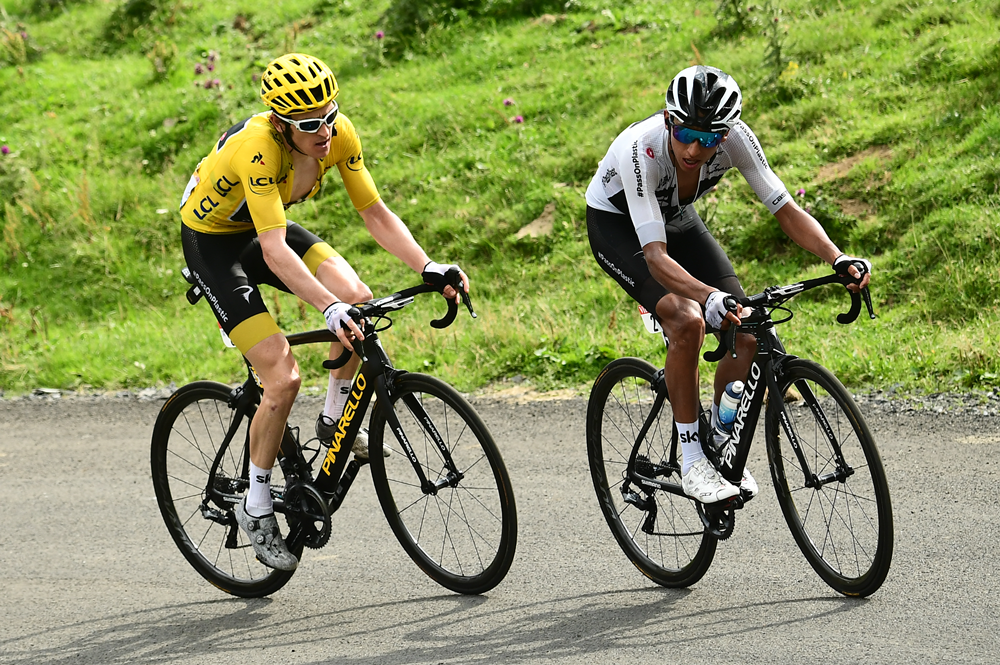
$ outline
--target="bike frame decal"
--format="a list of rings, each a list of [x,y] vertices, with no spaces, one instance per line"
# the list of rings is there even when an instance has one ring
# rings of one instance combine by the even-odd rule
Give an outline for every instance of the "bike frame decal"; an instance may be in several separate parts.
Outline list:
[[[338,427],[322,464],[322,473],[328,477],[332,475],[332,469],[336,466],[337,455],[341,450],[343,441],[351,428],[351,424],[361,404],[369,383],[362,370],[356,378],[352,387],[352,391],[341,418],[338,422]],[[353,430],[356,436],[358,427]]]

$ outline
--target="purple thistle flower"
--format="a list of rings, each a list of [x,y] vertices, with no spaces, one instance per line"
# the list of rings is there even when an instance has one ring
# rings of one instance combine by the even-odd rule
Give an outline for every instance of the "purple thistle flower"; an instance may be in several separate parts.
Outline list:
[[[811,206],[806,206],[805,209],[806,212],[810,214],[811,214],[812,211]]]
[[[215,67],[214,63],[210,60],[207,66],[207,70],[210,72],[214,71]]]
[[[213,50],[211,51],[210,51],[207,58],[210,65],[216,60],[218,59],[218,53]]]
[[[200,63],[196,63],[194,69],[195,74],[198,75],[202,74],[204,71],[204,66]]]
[[[0,149],[0,153],[4,155],[8,155],[10,153],[10,149],[7,145],[3,145]]]
[[[385,34],[382,30],[380,30],[375,33],[375,37],[377,40],[381,40],[384,38]]]
[[[519,115],[518,115],[514,117],[513,122],[514,122],[519,124],[524,122],[524,120],[523,116]]]
[[[503,105],[506,106],[510,106],[514,104],[515,103],[513,99],[511,98],[507,98],[503,100]]]
[[[19,33],[23,41],[28,39],[28,34],[26,31],[22,31]]]
[[[214,87],[218,87],[222,84],[221,83],[220,79],[216,78],[212,80],[212,86]]]
[[[800,197],[805,195],[806,191],[804,188],[799,188],[796,193],[797,194],[795,195]]]
[[[204,82],[204,88],[207,89],[211,89],[213,85],[213,83],[212,79],[206,79]]]

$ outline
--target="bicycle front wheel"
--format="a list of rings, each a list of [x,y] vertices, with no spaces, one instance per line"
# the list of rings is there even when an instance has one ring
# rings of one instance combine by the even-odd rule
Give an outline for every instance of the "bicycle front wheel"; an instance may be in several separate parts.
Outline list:
[[[242,597],[261,597],[275,592],[286,584],[294,573],[269,569],[257,561],[250,542],[236,523],[232,511],[235,502],[217,501],[210,498],[207,491],[211,469],[225,438],[233,423],[236,412],[228,404],[231,389],[225,384],[203,381],[183,386],[169,398],[162,408],[154,426],[151,447],[151,466],[153,483],[159,507],[170,535],[189,563],[208,581],[225,592]],[[223,454],[213,482],[215,489],[229,496],[243,495],[249,485],[244,465],[247,419],[242,419],[230,444]],[[284,484],[280,468],[276,465],[272,472],[272,487]],[[302,549],[300,545],[293,553],[301,559]]]
[[[878,450],[857,405],[837,378],[829,370],[811,361],[796,358],[786,363],[779,385],[785,398],[779,415],[775,409],[768,407],[765,425],[768,457],[778,501],[797,544],[815,571],[836,591],[849,596],[869,596],[881,586],[889,571],[894,541],[893,522],[888,485]]]
[[[627,482],[627,466],[634,447],[638,446],[637,463],[662,480],[675,483],[679,489],[681,482],[676,433],[669,401],[664,401],[658,412],[652,413],[657,391],[653,384],[657,370],[646,361],[636,358],[621,358],[607,365],[595,382],[588,404],[586,433],[591,473],[601,509],[618,544],[635,566],[654,582],[667,587],[686,587],[700,580],[711,566],[718,540],[707,533],[693,501],[684,496],[657,489],[636,486]],[[639,431],[651,416],[653,421],[642,440],[638,439]]]
[[[516,510],[512,488],[503,460],[488,430],[471,405],[458,392],[440,380],[422,374],[410,373],[399,375],[391,389],[391,405],[377,404],[370,422],[370,450],[380,451],[385,444],[393,450],[391,456],[371,455],[371,470],[379,501],[392,530],[407,553],[427,575],[446,588],[462,594],[481,594],[493,588],[503,579],[511,566],[516,546]],[[387,426],[388,408],[392,408],[414,453],[413,461],[405,453],[396,435]],[[422,488],[415,470],[419,466],[429,484]],[[448,458],[452,460],[458,473],[449,467]]]

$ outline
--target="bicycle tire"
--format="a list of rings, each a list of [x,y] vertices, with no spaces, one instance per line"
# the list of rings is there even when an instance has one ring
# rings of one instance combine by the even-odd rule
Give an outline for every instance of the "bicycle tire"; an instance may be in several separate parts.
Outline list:
[[[765,434],[770,466],[778,501],[794,539],[812,567],[829,586],[844,595],[864,597],[874,593],[886,579],[891,563],[894,538],[890,493],[879,452],[859,409],[846,389],[829,370],[809,360],[793,359],[786,362],[779,385],[782,395],[787,395],[793,385],[801,395],[815,395],[817,408],[811,408],[806,399],[784,399],[782,408],[812,474],[830,480],[818,487],[806,486],[806,474],[789,441],[789,434],[771,408],[766,411]],[[853,468],[853,475],[836,480],[838,465],[830,435],[836,440],[846,463]],[[820,415],[829,423],[829,435]]]
[[[228,404],[231,388],[221,383],[201,381],[183,386],[172,395],[162,407],[153,429],[151,445],[151,472],[158,504],[167,528],[175,543],[192,567],[210,583],[229,594],[249,598],[266,596],[277,591],[287,583],[294,571],[280,571],[269,568],[257,561],[247,536],[237,526],[227,526],[207,518],[201,513],[212,464],[236,413]],[[244,419],[218,469],[216,487],[222,484],[245,491],[247,480],[240,478],[243,466],[244,442],[249,419]],[[232,519],[232,505],[211,505],[218,518]],[[280,488],[283,476],[277,464],[272,473],[272,486]],[[301,544],[292,551],[300,559],[302,552]],[[231,543],[235,531],[235,548],[225,546],[228,539]],[[288,535],[287,523],[283,531]]]
[[[424,493],[410,461],[390,428],[387,436],[387,405],[378,403],[370,420],[370,448],[377,451],[388,443],[393,453],[388,458],[378,455],[371,456],[371,471],[378,498],[391,529],[411,559],[432,579],[446,588],[462,594],[481,594],[495,587],[509,571],[515,553],[517,532],[516,509],[512,487],[505,465],[488,429],[472,406],[449,385],[433,377],[416,373],[406,373],[397,377],[391,390],[391,404],[426,478],[432,482],[445,478],[447,471],[443,456],[404,398],[415,397],[436,427],[463,477],[457,485],[443,487],[435,493]]]
[[[695,504],[691,499],[664,491],[633,488],[656,501],[656,516],[650,534],[641,529],[650,512],[624,500],[622,492],[627,465],[639,432],[654,405],[656,394],[653,383],[657,370],[646,361],[636,358],[620,358],[607,365],[596,379],[589,398],[586,425],[588,455],[593,483],[602,512],[618,544],[636,568],[653,581],[665,587],[687,587],[699,581],[709,569],[715,554],[718,541],[706,531]],[[676,444],[677,435],[668,399],[640,444],[640,453],[654,463],[663,464],[669,460],[671,446]],[[666,478],[680,484],[680,472],[677,468]]]

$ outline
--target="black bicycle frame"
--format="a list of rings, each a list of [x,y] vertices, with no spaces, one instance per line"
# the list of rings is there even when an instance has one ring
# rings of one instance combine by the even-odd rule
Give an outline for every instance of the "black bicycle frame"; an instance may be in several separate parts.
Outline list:
[[[735,333],[753,334],[757,342],[755,355],[746,378],[744,391],[738,406],[731,439],[726,448],[720,451],[718,463],[720,472],[731,484],[740,484],[766,394],[772,395],[768,406],[785,433],[803,471],[805,487],[818,487],[831,482],[842,481],[855,472],[844,459],[839,442],[818,400],[804,380],[795,381],[795,386],[819,422],[835,453],[838,465],[835,471],[819,476],[812,471],[783,405],[784,396],[779,386],[784,364],[795,357],[786,353],[774,329],[775,324],[765,307],[776,305],[803,291],[834,282],[846,283],[842,276],[834,275],[805,281],[785,287],[773,287],[755,297],[743,300],[742,305],[755,307],[754,312],[735,329],[728,329],[718,349],[705,355],[706,360],[717,361],[722,358],[726,348],[735,349]],[[636,461],[641,444],[668,396],[662,369],[653,380],[656,399],[639,432],[627,466],[627,481],[638,485],[685,496],[681,486],[675,482],[666,482],[636,471]],[[852,304],[850,311],[837,316],[839,323],[846,324],[856,319],[864,299],[870,316],[874,318],[869,294],[866,290],[859,294],[851,292]],[[673,434],[669,459],[665,466],[650,462],[654,475],[669,475],[677,465],[677,440]]]

